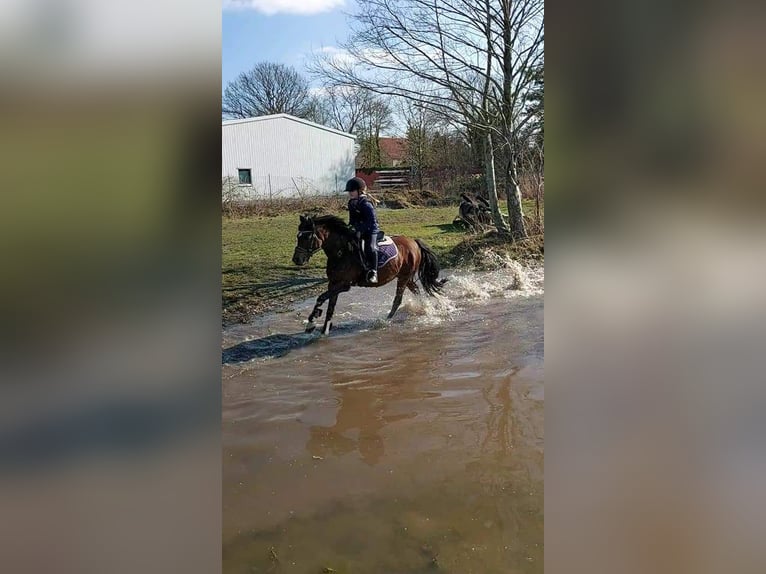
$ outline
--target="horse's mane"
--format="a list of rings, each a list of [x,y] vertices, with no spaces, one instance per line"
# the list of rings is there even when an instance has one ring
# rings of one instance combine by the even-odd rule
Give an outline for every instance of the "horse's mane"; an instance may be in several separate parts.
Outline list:
[[[347,223],[339,217],[332,215],[325,215],[313,218],[314,225],[322,225],[326,227],[331,231],[339,234],[346,238],[350,238],[354,236],[353,232],[349,228]]]

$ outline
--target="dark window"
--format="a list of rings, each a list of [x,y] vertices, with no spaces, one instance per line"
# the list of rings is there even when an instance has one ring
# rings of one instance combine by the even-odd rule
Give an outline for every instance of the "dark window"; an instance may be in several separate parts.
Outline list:
[[[239,183],[245,185],[252,185],[252,180],[251,169],[239,169],[238,171],[239,179]]]

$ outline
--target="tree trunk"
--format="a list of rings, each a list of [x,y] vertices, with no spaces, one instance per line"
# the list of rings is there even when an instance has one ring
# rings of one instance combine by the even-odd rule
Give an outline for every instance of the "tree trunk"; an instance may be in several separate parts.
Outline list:
[[[512,148],[510,156],[507,172],[505,189],[512,239],[517,240],[527,237],[527,234],[523,218],[521,198],[521,191],[518,182],[518,176],[515,158],[515,152]]]
[[[491,132],[487,131],[484,138],[485,171],[486,189],[493,217],[493,221],[498,232],[503,233],[508,233],[508,228],[499,209],[494,163],[494,155]]]
[[[539,180],[536,184],[535,204],[536,210],[536,215],[537,233],[539,233],[542,228],[541,214],[540,210],[540,206],[541,186]]]
[[[503,18],[503,90],[504,138],[509,147],[508,162],[505,175],[505,191],[512,237],[514,241],[521,239],[527,236],[523,218],[520,189],[518,183],[518,177],[516,161],[516,145],[514,113],[514,102],[512,82],[513,74],[513,49],[514,37],[512,33],[513,27],[513,2],[505,1],[502,6]],[[517,72],[522,73],[523,69]]]

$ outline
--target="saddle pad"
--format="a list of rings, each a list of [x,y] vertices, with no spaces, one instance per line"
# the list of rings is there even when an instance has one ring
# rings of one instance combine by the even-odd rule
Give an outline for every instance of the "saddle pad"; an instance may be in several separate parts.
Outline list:
[[[396,245],[390,236],[385,236],[383,240],[378,242],[378,268],[382,267],[392,259],[398,255],[398,250]]]

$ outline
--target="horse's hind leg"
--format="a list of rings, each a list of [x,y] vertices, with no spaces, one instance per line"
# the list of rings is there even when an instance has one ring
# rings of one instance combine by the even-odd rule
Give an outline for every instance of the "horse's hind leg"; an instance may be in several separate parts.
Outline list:
[[[403,293],[408,284],[411,280],[411,278],[404,278],[400,277],[397,284],[396,293],[388,319],[391,319],[394,315],[401,303]]]
[[[420,290],[418,286],[415,282],[414,279],[410,279],[406,286],[413,294],[418,295],[420,294]]]

